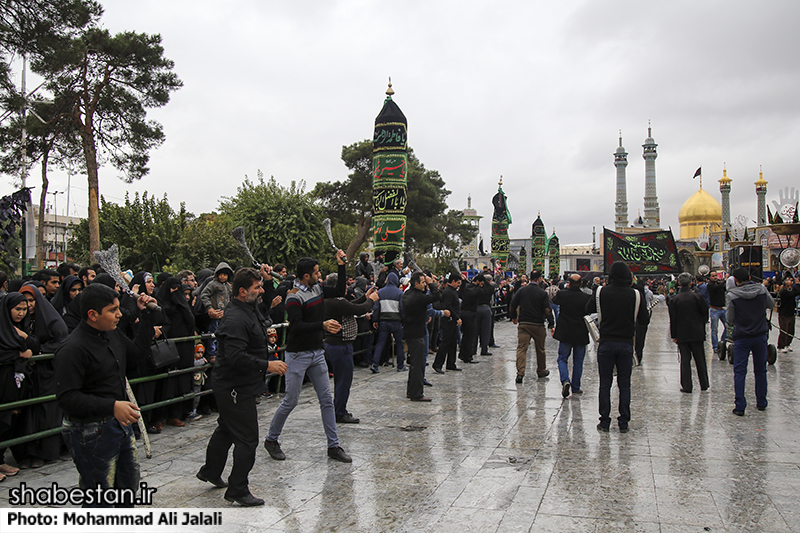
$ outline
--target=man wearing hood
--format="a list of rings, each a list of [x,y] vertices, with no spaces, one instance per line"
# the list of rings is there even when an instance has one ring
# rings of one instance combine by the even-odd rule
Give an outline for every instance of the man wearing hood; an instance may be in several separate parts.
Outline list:
[[[616,261],[611,266],[608,286],[598,287],[593,297],[586,305],[586,314],[598,313],[599,330],[600,336],[597,352],[600,383],[599,388],[599,406],[600,420],[597,429],[608,433],[611,421],[610,414],[611,409],[610,394],[615,366],[617,371],[617,383],[619,390],[619,411],[618,424],[621,433],[627,433],[630,419],[631,374],[633,363],[633,349],[636,323],[649,324],[649,313],[640,293],[632,287],[632,273],[625,262]]]
[[[758,410],[765,410],[767,406],[767,345],[768,323],[765,311],[773,308],[775,304],[773,298],[762,284],[750,280],[750,274],[746,268],[734,269],[735,286],[728,291],[726,311],[728,338],[733,340],[734,387],[735,391],[735,403],[733,414],[743,417],[747,403],[744,391],[749,355],[753,353],[753,366],[755,378],[755,391]]]
[[[403,293],[399,286],[399,278],[395,272],[390,272],[386,278],[386,285],[378,291],[379,301],[375,302],[373,309],[374,326],[379,330],[378,338],[373,355],[373,362],[369,369],[374,373],[378,373],[381,355],[390,333],[395,343],[395,354],[397,361],[397,372],[406,371],[403,344],[403,331],[401,322],[402,314],[402,299]]]
[[[357,278],[362,276],[365,278],[369,279],[373,274],[371,265],[369,263],[369,254],[365,252],[361,252],[359,255],[359,260],[355,268],[355,277]]]

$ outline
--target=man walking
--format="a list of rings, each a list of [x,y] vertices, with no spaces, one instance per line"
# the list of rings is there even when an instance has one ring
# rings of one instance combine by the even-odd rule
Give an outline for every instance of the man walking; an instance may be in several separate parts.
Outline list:
[[[443,316],[441,325],[442,339],[433,366],[434,371],[440,374],[444,373],[442,366],[446,363],[447,370],[459,370],[456,366],[457,329],[462,323],[460,316],[460,309],[461,305],[458,295],[458,290],[462,282],[462,277],[460,273],[456,274],[455,273],[450,275],[448,282],[443,292],[442,299],[442,308],[448,310],[450,314],[449,318]]]
[[[233,296],[226,308],[215,335],[218,340],[218,350],[213,371],[214,394],[219,412],[218,424],[207,446],[205,463],[195,476],[199,479],[210,483],[219,488],[227,488],[224,499],[247,507],[263,505],[265,500],[253,496],[249,489],[248,475],[254,464],[259,437],[256,399],[263,389],[266,371],[276,374],[285,374],[287,366],[284,362],[269,359],[266,330],[270,324],[257,309],[258,300],[263,293],[262,278],[271,284],[272,279],[267,266],[263,265],[260,272],[250,268],[245,268],[238,271],[233,280],[232,291]],[[231,445],[234,445],[233,464],[227,483],[221,479]]]
[[[546,367],[545,338],[546,340],[545,320],[548,324],[548,329],[554,329],[549,297],[539,284],[542,272],[535,270],[531,272],[529,284],[516,291],[509,308],[509,314],[514,324],[518,326],[518,341],[516,357],[517,376],[516,383],[523,383],[527,361],[527,352],[532,338],[533,339],[537,356],[537,376],[540,378],[548,376],[550,372]]]
[[[721,336],[723,343],[726,336],[725,326],[726,322],[726,285],[724,280],[720,279],[720,274],[715,271],[710,273],[710,278],[707,284],[707,288],[709,299],[709,305],[710,323],[712,347],[715,355],[719,356],[719,339],[718,330],[720,321],[723,326],[723,333]]]
[[[459,292],[461,299],[461,341],[459,353],[459,359],[466,363],[477,363],[478,361],[474,358],[476,354],[477,335],[476,324],[476,316],[479,296],[482,291],[485,280],[481,274],[475,276],[471,282],[463,282]]]
[[[592,297],[581,291],[581,278],[579,274],[571,274],[567,288],[557,291],[552,302],[560,308],[555,329],[552,333],[553,337],[559,341],[558,358],[558,365],[562,389],[562,397],[567,398],[571,394],[582,394],[581,381],[583,369],[583,364],[589,339],[588,332],[584,317],[586,305]],[[568,362],[571,352],[573,357],[573,370],[571,379],[569,373]]]
[[[748,270],[744,268],[739,268],[733,271],[736,286],[728,290],[727,301],[727,329],[729,338],[733,340],[733,351],[735,403],[733,414],[743,417],[747,403],[744,392],[749,355],[753,353],[753,369],[755,377],[755,391],[758,410],[765,410],[767,406],[767,343],[768,323],[765,311],[774,307],[774,300],[762,283],[751,282]]]
[[[599,331],[600,336],[597,352],[600,383],[599,388],[599,407],[600,421],[597,427],[599,431],[608,432],[611,420],[610,415],[611,407],[610,394],[615,366],[617,373],[617,383],[619,390],[619,412],[618,423],[621,434],[629,431],[631,387],[631,374],[633,363],[633,347],[636,323],[648,324],[650,316],[640,292],[631,287],[632,275],[625,262],[616,261],[611,266],[608,286],[598,287],[593,298],[587,303],[586,314],[598,313]]]
[[[709,381],[704,347],[705,335],[705,326],[708,321],[709,309],[702,294],[691,290],[692,276],[685,272],[678,276],[679,293],[669,301],[670,332],[673,342],[677,343],[680,354],[680,376],[681,392],[692,393],[691,359],[694,358],[701,390],[705,392],[709,387]]]
[[[286,394],[273,416],[264,446],[273,459],[283,461],[286,457],[278,442],[288,416],[297,405],[304,376],[308,375],[318,396],[323,426],[327,437],[328,457],[349,464],[352,460],[339,445],[333,400],[331,395],[328,368],[325,361],[323,347],[324,333],[339,333],[342,325],[334,319],[324,320],[324,298],[344,297],[346,286],[346,258],[344,250],[337,250],[338,271],[336,287],[324,287],[320,282],[321,275],[318,260],[307,257],[298,260],[293,288],[295,292],[287,296],[286,309],[289,323],[285,359],[287,365],[286,378]]]
[[[497,285],[493,283],[491,274],[489,272],[482,274],[484,281],[478,294],[478,298],[476,314],[476,331],[479,337],[482,356],[488,356],[492,355],[489,351],[493,317],[491,307],[493,295]],[[477,343],[474,350],[477,351]],[[475,342],[479,340],[476,337]]]
[[[777,345],[777,349],[784,353],[792,350],[790,346],[795,333],[796,298],[800,293],[800,285],[796,285],[791,274],[787,272],[783,285],[779,293],[778,316],[780,330]]]
[[[413,401],[432,401],[429,397],[424,397],[424,374],[425,340],[428,304],[437,301],[441,298],[434,279],[418,271],[412,274],[409,288],[403,295],[402,301],[403,307],[403,333],[408,349],[408,363],[410,367],[407,384],[407,396]],[[443,310],[444,317],[449,317],[451,313],[447,310]],[[426,294],[427,289],[431,291]]]

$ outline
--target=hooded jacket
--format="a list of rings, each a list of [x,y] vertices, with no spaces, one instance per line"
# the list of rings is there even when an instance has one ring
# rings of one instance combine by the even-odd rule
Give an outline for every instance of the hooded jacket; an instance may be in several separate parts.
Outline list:
[[[632,275],[627,265],[619,261],[612,264],[609,276],[609,284],[602,288],[599,296],[601,321],[599,325],[600,341],[633,343],[636,323],[643,325],[649,324],[650,316],[644,298],[640,298],[638,315],[634,317],[637,291],[631,287]],[[586,314],[598,313],[596,290],[591,299],[586,304]]]
[[[373,321],[387,320],[398,321],[401,320],[403,308],[402,301],[403,292],[399,288],[399,280],[397,276],[394,272],[390,272],[386,279],[386,285],[378,291],[380,299],[373,306]]]
[[[372,269],[371,265],[367,262],[367,258],[368,254],[365,252],[361,252],[359,256],[359,260],[355,268],[355,273],[356,277],[362,276],[368,279],[372,274]]]
[[[726,315],[728,336],[734,340],[743,338],[757,337],[768,333],[768,323],[765,311],[774,307],[774,300],[767,290],[762,284],[748,281],[730,289],[727,294],[727,310]]]
[[[231,280],[233,276],[233,271],[226,262],[220,262],[214,272],[214,279],[207,284],[200,294],[200,298],[206,311],[212,308],[217,310],[225,308],[230,301],[232,289]],[[228,279],[225,283],[219,282],[218,275],[221,273],[228,273]]]

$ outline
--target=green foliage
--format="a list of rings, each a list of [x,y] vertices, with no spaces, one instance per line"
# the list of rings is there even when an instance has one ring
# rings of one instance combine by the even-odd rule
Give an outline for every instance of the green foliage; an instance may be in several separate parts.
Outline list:
[[[248,245],[256,260],[270,264],[284,263],[291,271],[298,259],[305,256],[320,258],[325,255],[333,255],[321,222],[325,217],[324,211],[315,201],[315,197],[306,191],[304,182],[297,183],[293,181],[288,188],[281,186],[272,176],[266,182],[260,170],[256,184],[246,178],[234,197],[225,197],[220,203],[220,212],[230,218],[235,226],[244,226]]]
[[[215,268],[220,261],[225,261],[234,269],[240,266],[249,266],[249,260],[231,235],[234,225],[230,216],[213,213],[202,214],[187,225],[177,245],[177,256],[172,266],[178,271],[188,269],[196,272],[204,268]]]
[[[157,273],[172,264],[177,255],[176,250],[184,229],[194,217],[181,202],[179,212],[174,211],[169,204],[166,195],[161,199],[157,199],[145,192],[140,197],[137,191],[132,202],[126,193],[125,205],[119,205],[100,199],[100,224],[103,228],[101,249],[106,249],[116,243],[120,251],[120,265],[125,269],[129,268],[135,271],[144,270]],[[74,230],[72,238],[69,242],[68,254],[82,264],[94,264],[94,259],[90,256],[89,243],[88,220],[84,219]]]

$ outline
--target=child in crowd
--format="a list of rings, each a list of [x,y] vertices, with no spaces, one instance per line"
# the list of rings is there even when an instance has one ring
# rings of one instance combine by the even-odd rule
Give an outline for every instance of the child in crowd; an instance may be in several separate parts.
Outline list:
[[[194,366],[197,367],[207,364],[207,361],[204,356],[205,354],[205,350],[203,344],[198,344],[195,346],[194,357]],[[192,389],[195,394],[200,392],[206,379],[206,375],[204,371],[198,371],[193,374],[193,382]],[[200,397],[195,397],[193,400],[193,408],[187,417],[188,420],[193,421],[199,420],[203,416],[197,412],[198,405],[200,401]]]

